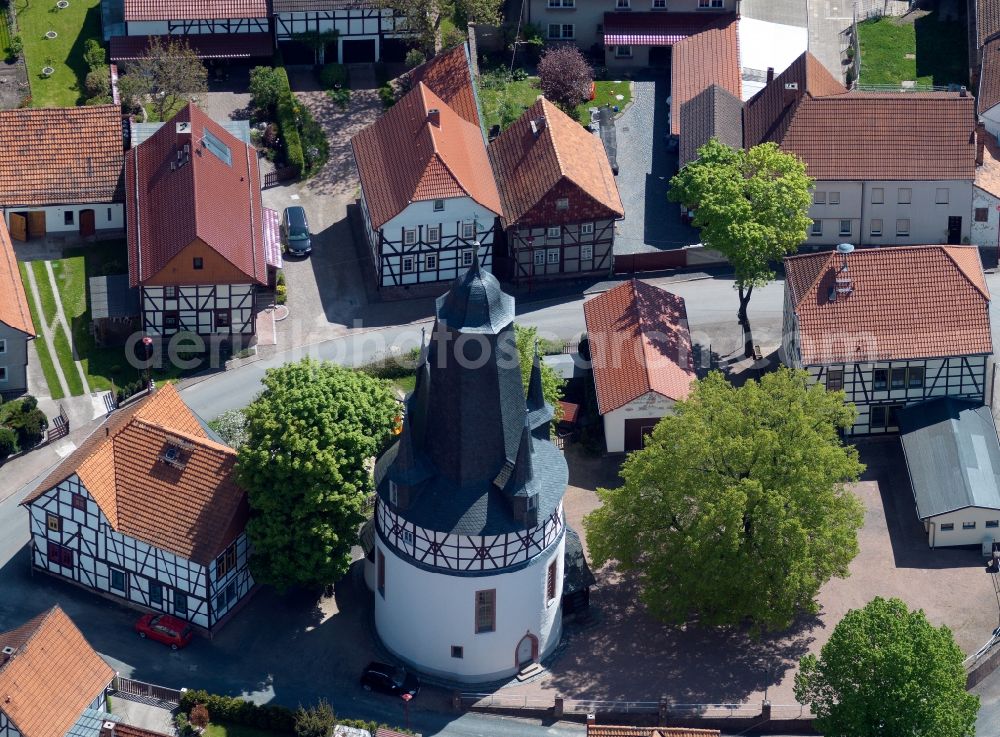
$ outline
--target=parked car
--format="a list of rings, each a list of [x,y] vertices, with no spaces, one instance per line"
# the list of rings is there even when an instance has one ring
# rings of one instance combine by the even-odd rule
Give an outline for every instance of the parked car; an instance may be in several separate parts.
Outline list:
[[[148,638],[170,646],[173,651],[187,646],[193,638],[193,629],[189,623],[170,615],[149,613],[140,618],[135,625],[135,630],[142,639]]]
[[[361,677],[361,684],[364,689],[369,691],[374,690],[393,695],[414,697],[419,693],[420,687],[419,681],[415,675],[400,667],[378,662],[371,662],[365,669]]]
[[[289,254],[306,255],[311,253],[312,247],[308,223],[304,207],[299,206],[289,206],[284,211],[280,228],[281,241]]]

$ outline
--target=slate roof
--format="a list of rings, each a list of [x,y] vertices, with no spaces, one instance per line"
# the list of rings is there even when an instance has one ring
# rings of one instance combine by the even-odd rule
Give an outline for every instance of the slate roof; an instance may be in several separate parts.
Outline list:
[[[729,14],[713,18],[707,16],[714,21],[698,32],[677,42],[672,51],[671,74],[671,135],[679,135],[682,131],[682,113],[684,105],[713,84],[720,86],[738,99],[742,98],[742,77],[739,57],[738,22],[734,15]],[[650,14],[665,17],[655,13]]]
[[[854,292],[830,300],[830,290],[845,258],[834,251],[785,258],[786,285],[799,323],[799,348],[803,365],[942,357],[993,353],[988,312],[990,297],[976,246],[946,246],[933,245],[859,249],[845,257]]]
[[[266,18],[269,14],[267,0],[124,0],[126,22],[166,20],[228,19],[247,18]]]
[[[558,183],[567,182],[577,188],[586,200],[588,206],[581,211],[582,199],[571,198],[570,210],[585,214],[588,219],[616,219],[624,216],[624,210],[610,165],[600,138],[592,134],[540,95],[536,102],[490,144],[489,153],[503,204],[504,221],[508,225],[515,224],[541,202]],[[532,131],[532,122],[539,132],[536,136]]]
[[[976,167],[975,186],[993,196],[1000,198],[1000,146],[995,136],[987,132],[983,132],[984,139],[983,164]]]
[[[6,219],[0,216],[0,322],[31,337],[36,335],[29,309],[27,298],[20,276],[17,260],[6,223]]]
[[[166,384],[151,395],[112,413],[79,447],[58,465],[21,504],[28,505],[74,473],[97,503],[112,529],[206,566],[244,530],[249,513],[245,493],[234,481],[236,451],[218,441],[181,399],[172,384]],[[186,464],[180,470],[160,459],[166,448],[178,440],[190,446],[181,452]]]
[[[123,128],[119,106],[110,104],[65,108],[24,108],[0,111],[0,207],[19,206],[110,203],[122,201]]]
[[[979,114],[983,114],[1000,103],[1000,37],[989,42],[983,47],[977,99],[977,103]]]
[[[979,47],[984,46],[987,41],[1000,32],[1000,0],[975,0],[976,14],[976,38]]]
[[[743,148],[742,111],[743,104],[739,97],[716,84],[713,84],[680,107],[679,163],[681,167],[697,159],[698,149],[713,138],[731,147],[738,149]]]
[[[418,83],[374,123],[356,134],[351,140],[362,188],[373,228],[378,229],[405,209],[411,202],[462,197],[468,197],[492,212],[500,215],[502,207],[480,127],[463,118],[422,82]],[[433,109],[439,110],[440,125],[430,122],[428,112]]]
[[[587,724],[587,737],[720,737],[720,730],[665,727],[611,726],[593,724]]]
[[[695,378],[691,341],[683,298],[634,278],[584,302],[584,309],[600,415],[604,415],[650,392],[655,392],[674,400],[685,399]]]
[[[610,11],[604,13],[603,24],[603,45],[664,46],[672,45],[699,32],[718,21],[718,14],[699,12],[618,12]]]
[[[126,154],[128,240],[129,250],[130,284],[135,287],[153,277],[178,253],[196,239],[201,240],[250,279],[260,284],[267,282],[263,218],[259,170],[255,150],[229,133],[193,104],[188,104],[173,119],[140,145]],[[190,162],[171,170],[171,164],[177,162],[178,142],[177,123],[190,123]],[[206,146],[207,132],[231,151],[231,166],[212,153]]]
[[[481,267],[478,250],[474,252],[474,262],[471,268],[456,280],[450,290],[436,299],[436,312],[438,320],[446,323],[449,329],[470,333],[483,333],[496,334],[514,321],[514,298],[502,291],[496,276]]]
[[[463,119],[480,128],[481,122],[471,66],[466,45],[462,44],[441,53],[410,71],[407,76],[412,87],[421,81]]]
[[[902,443],[919,518],[924,519],[967,507],[977,507],[1000,510],[1000,442],[990,408],[977,403],[941,397],[897,410]]]
[[[183,37],[185,41],[199,59],[245,59],[269,57],[273,54],[274,46],[271,33],[218,33],[216,34],[190,34]],[[110,41],[110,57],[112,62],[120,62],[138,59],[145,55],[153,38],[163,37],[135,35],[137,36],[113,36]]]
[[[4,662],[0,655],[0,709],[14,724],[23,737],[63,737],[115,676],[115,672],[90,646],[63,610],[57,605],[33,618],[20,627],[0,634],[0,647],[12,647],[17,651]]]

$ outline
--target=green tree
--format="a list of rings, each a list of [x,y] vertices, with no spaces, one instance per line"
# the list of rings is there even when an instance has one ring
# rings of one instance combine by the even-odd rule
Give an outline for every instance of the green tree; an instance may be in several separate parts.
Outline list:
[[[135,60],[128,63],[123,78],[128,78],[130,94],[139,97],[149,95],[153,109],[159,120],[164,120],[168,112],[172,113],[182,101],[207,90],[207,70],[187,41],[168,36],[165,42],[159,36],[152,36],[145,52]]]
[[[700,228],[703,245],[723,253],[733,268],[739,297],[738,321],[743,330],[746,356],[753,356],[753,341],[747,310],[754,287],[763,287],[775,277],[771,264],[796,251],[806,237],[812,220],[807,215],[811,200],[810,190],[813,181],[806,173],[805,164],[796,156],[783,152],[773,143],[762,144],[747,150],[729,148],[714,138],[699,149],[698,159],[682,168],[671,180],[668,198],[694,210],[694,225]]]
[[[331,706],[325,699],[321,699],[317,704],[307,709],[300,705],[295,714],[294,729],[296,737],[328,737],[336,725],[336,716]]]
[[[263,392],[246,408],[246,441],[238,450],[238,480],[247,489],[252,513],[247,533],[254,550],[249,564],[255,579],[284,591],[293,586],[317,586],[332,583],[347,571],[359,524],[363,521],[361,510],[364,499],[373,489],[369,460],[382,450],[394,427],[399,408],[387,382],[335,364],[307,359],[266,371]]]
[[[947,625],[935,628],[921,610],[911,612],[902,600],[877,597],[862,609],[850,610],[837,625],[818,657],[809,654],[800,660],[800,670],[795,679],[795,695],[800,702],[809,704],[817,717],[816,728],[828,737],[973,737],[980,698],[967,692],[963,656]]]
[[[567,44],[548,48],[544,51],[538,64],[539,85],[545,97],[557,105],[571,117],[575,117],[575,108],[589,99],[594,75],[593,70],[577,47]]]
[[[515,343],[518,351],[523,384],[526,392],[534,357],[535,347],[538,341],[537,328],[515,324]],[[546,401],[553,406],[556,414],[555,421],[559,421],[561,414],[561,406],[559,402],[563,396],[563,390],[565,382],[552,367],[542,361],[541,366],[541,373],[543,392]]]
[[[13,430],[7,427],[0,426],[0,464],[4,463],[7,457],[17,452],[17,435]]]
[[[90,70],[93,70],[98,68],[107,66],[107,59],[106,52],[101,42],[96,39],[91,38],[86,40],[84,54],[84,60]]]
[[[279,99],[286,89],[284,79],[274,67],[258,66],[251,70],[249,80],[249,89],[253,103],[259,110],[273,110]]]
[[[815,594],[832,577],[845,577],[858,549],[857,532],[863,522],[863,506],[844,485],[857,479],[863,469],[855,449],[842,443],[837,430],[852,426],[855,408],[844,404],[844,394],[811,384],[805,372],[782,369],[736,389],[717,371],[696,383],[689,398],[676,404],[675,414],[661,419],[644,448],[629,455],[622,469],[623,487],[597,490],[603,505],[585,519],[589,547],[598,565],[615,558],[622,569],[639,573],[642,599],[654,616],[673,624],[695,619],[706,625],[735,625],[749,621],[754,631],[786,628],[800,612],[816,612]]]
[[[500,23],[501,17],[502,0],[380,0],[382,7],[391,9],[406,19],[406,24],[429,56],[441,48],[442,34],[442,24],[445,19],[450,19],[459,31],[463,32],[468,22],[496,25]]]
[[[247,437],[246,422],[246,417],[243,409],[232,409],[224,412],[215,419],[207,424],[231,447],[238,450],[246,441]]]

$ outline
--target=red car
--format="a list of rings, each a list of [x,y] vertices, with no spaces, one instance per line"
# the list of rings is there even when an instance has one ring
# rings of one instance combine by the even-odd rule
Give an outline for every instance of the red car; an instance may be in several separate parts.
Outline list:
[[[135,623],[135,630],[142,639],[148,638],[170,646],[171,650],[177,650],[186,646],[192,641],[194,633],[191,625],[184,621],[166,614],[155,614],[151,613],[143,616]]]

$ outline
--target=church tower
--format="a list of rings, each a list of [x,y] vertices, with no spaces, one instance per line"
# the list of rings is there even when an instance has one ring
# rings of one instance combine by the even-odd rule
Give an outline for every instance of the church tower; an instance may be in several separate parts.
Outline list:
[[[502,291],[495,277],[482,269],[477,256],[471,269],[437,300],[435,326],[421,362],[398,441],[380,457],[376,465],[374,590],[376,627],[383,644],[403,661],[424,672],[466,682],[488,681],[507,677],[551,652],[560,640],[565,534],[563,498],[568,478],[566,459],[548,438],[553,407],[545,404],[537,355],[533,364],[526,400],[514,335],[514,299]]]

